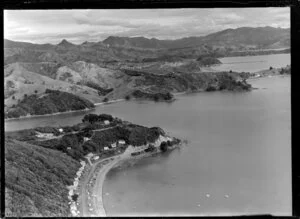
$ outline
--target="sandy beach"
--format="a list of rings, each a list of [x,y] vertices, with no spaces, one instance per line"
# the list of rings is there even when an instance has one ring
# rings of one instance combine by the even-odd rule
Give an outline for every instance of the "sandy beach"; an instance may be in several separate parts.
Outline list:
[[[80,216],[90,216],[88,217],[97,216],[106,216],[106,214],[103,202],[103,186],[105,179],[107,173],[115,166],[120,162],[130,158],[131,153],[134,151],[133,147],[128,147],[126,151],[123,154],[103,159],[93,164],[90,170],[88,175],[81,184],[80,198],[79,205]]]
[[[148,144],[138,147],[128,146],[126,150],[122,154],[103,159],[96,162],[89,167],[89,171],[87,175],[79,184],[80,184],[78,209],[80,213],[78,214],[85,217],[102,216],[106,216],[106,212],[104,207],[103,196],[103,186],[105,179],[106,175],[112,168],[125,161],[131,159],[139,159],[143,157],[152,155],[159,152],[148,153],[144,153],[138,156],[134,157],[130,156],[133,152],[137,152],[144,151],[148,147]],[[168,137],[160,136],[154,144],[155,147],[159,147],[162,141],[172,140]],[[176,146],[172,147],[176,149]]]

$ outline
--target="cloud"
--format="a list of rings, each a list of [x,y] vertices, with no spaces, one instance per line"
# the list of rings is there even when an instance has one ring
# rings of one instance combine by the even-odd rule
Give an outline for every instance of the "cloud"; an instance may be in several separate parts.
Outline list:
[[[153,37],[161,39],[172,39],[191,36],[199,36],[208,34],[230,28],[235,28],[245,26],[266,26],[281,27],[285,28],[290,26],[290,8],[235,8],[179,9],[137,9],[87,10],[4,10],[4,37],[12,40],[25,41],[40,43],[58,43],[64,38],[75,43],[80,43],[84,41],[100,41],[111,35],[124,36],[138,36]]]
[[[120,20],[94,20],[84,17],[86,18],[76,18],[75,21],[77,24],[84,25],[102,26],[119,26],[127,28],[136,28],[141,26],[141,24],[133,24],[129,22]]]

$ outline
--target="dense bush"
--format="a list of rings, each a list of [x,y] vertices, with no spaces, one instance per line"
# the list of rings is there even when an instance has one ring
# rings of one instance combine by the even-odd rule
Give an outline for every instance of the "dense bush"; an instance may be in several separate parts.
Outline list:
[[[168,150],[168,146],[166,142],[162,142],[160,145],[160,149],[162,152],[166,152]]]
[[[163,100],[171,100],[173,99],[173,95],[169,92],[163,92],[149,93],[144,91],[138,90],[136,90],[132,92],[132,96],[136,98],[149,99],[156,101]]]
[[[94,114],[87,114],[87,116],[86,114],[82,120],[82,122],[88,122],[92,124],[98,122],[102,122],[106,120],[110,121],[111,123],[114,119],[111,115],[105,114],[98,114],[100,115]]]
[[[111,88],[107,89],[103,88],[97,84],[93,82],[89,81],[85,83],[85,85],[94,89],[98,90],[98,95],[100,96],[104,96],[109,93],[113,91],[115,89]]]
[[[206,57],[206,56],[204,57],[202,56],[197,59],[197,60],[200,64],[200,65],[204,66],[208,66],[217,64],[221,64],[221,63],[217,58],[213,57]]]
[[[71,185],[74,177],[80,165],[79,162],[66,155],[61,152],[14,140],[5,139],[5,156],[6,160],[5,165],[5,188],[6,192],[5,197],[5,210],[6,216],[21,217],[31,217],[35,216],[44,217],[65,217],[70,216],[69,211],[70,213],[67,196],[68,194],[67,186]]]
[[[149,144],[148,148],[145,149],[145,152],[152,152],[156,150],[155,146],[151,144]]]
[[[216,87],[215,87],[211,85],[209,85],[206,89],[206,91],[210,92],[211,91],[216,91],[217,90]]]
[[[130,95],[126,95],[125,98],[125,100],[130,100]]]
[[[98,119],[100,120],[98,121],[103,121],[107,120],[111,122],[112,120],[113,122],[113,117],[111,115],[107,114],[99,114]]]
[[[78,198],[78,194],[73,194],[72,196],[72,200],[76,202]]]
[[[40,115],[49,114],[68,111],[73,110],[82,110],[88,108],[93,108],[94,104],[87,100],[79,97],[70,93],[58,91],[59,90],[54,90],[46,89],[45,94],[47,94],[43,98],[39,98],[36,94],[31,95],[21,101],[17,105],[14,109],[10,109],[5,115],[6,118],[12,118],[16,117],[24,116],[28,114],[33,115]]]
[[[98,115],[96,114],[88,114],[84,116],[82,120],[82,122],[88,122],[92,124],[93,123],[98,121]]]

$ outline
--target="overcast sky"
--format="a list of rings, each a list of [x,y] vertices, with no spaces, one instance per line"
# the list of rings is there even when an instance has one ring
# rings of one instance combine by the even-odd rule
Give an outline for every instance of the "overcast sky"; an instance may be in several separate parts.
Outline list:
[[[143,9],[87,10],[8,10],[4,11],[4,37],[11,40],[38,43],[51,43],[56,44],[64,38],[74,43],[81,43],[85,41],[93,41],[95,42],[103,40],[109,36],[142,36],[150,38],[154,37],[160,39],[174,39],[191,36],[200,36],[230,28],[236,28],[244,26],[249,26],[253,27],[262,26],[268,26],[286,28],[290,28],[290,9],[286,7],[284,8],[249,8],[231,9],[227,8],[219,9]]]

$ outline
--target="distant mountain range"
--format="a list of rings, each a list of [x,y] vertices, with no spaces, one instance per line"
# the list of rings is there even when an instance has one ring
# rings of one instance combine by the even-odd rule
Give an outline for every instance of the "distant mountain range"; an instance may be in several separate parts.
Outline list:
[[[111,36],[102,41],[96,42],[85,42],[81,44],[74,44],[64,39],[56,45],[50,44],[35,44],[24,42],[18,42],[4,39],[5,64],[17,62],[49,62],[68,63],[78,61],[84,61],[97,64],[114,61],[159,61],[184,58],[197,58],[204,54],[212,54],[219,57],[232,56],[235,52],[259,50],[266,50],[290,47],[290,29],[267,27],[259,27],[255,28],[249,27],[243,27],[235,29],[229,29],[204,36],[183,38],[175,40],[160,40],[154,38],[150,39],[143,37],[121,37]]]
[[[21,42],[17,42],[5,39],[4,44],[4,48],[21,48],[42,49],[40,50],[60,48],[68,49],[83,46],[95,46],[105,47],[105,45],[116,47],[138,48],[151,49],[172,49],[189,47],[200,46],[204,44],[208,46],[217,46],[240,47],[260,48],[265,49],[285,48],[290,46],[290,28],[275,28],[267,26],[268,27],[242,27],[235,29],[228,29],[204,36],[195,36],[172,40],[161,40],[154,38],[149,39],[144,37],[126,37],[110,36],[104,40],[96,43],[90,42],[85,42],[79,45],[73,44],[64,39],[58,45],[46,44],[36,44]]]
[[[275,48],[289,47],[290,33],[290,28],[286,29],[269,27],[259,27],[255,28],[249,27],[243,27],[235,29],[228,29],[205,36],[195,37],[191,37],[183,38],[175,40],[159,40],[154,38],[150,39],[143,37],[115,37],[111,36],[104,40],[103,43],[112,46],[134,47],[143,48],[151,48],[155,49],[162,48],[180,48],[198,46],[205,44],[209,46],[217,45],[218,46],[232,46],[230,47],[247,46],[261,48]]]
[[[209,90],[211,86],[215,89],[244,89],[242,84],[235,83],[240,77],[229,77],[225,74],[219,78],[220,74],[198,74],[205,72],[208,66],[220,63],[218,57],[265,54],[289,52],[290,42],[290,29],[266,27],[253,28],[245,27],[234,29],[229,29],[200,37],[190,37],[174,40],[166,40],[150,39],[142,37],[110,37],[100,42],[85,42],[81,44],[74,44],[64,39],[59,44],[36,44],[24,42],[17,42],[5,39],[4,44],[5,101],[6,109],[19,108],[26,112],[31,111],[21,104],[25,96],[35,95],[42,98],[47,89],[67,92],[94,103],[128,97],[139,92],[146,96],[160,96],[156,93],[192,91],[199,90]],[[289,48],[284,50],[273,50],[279,48]]]

